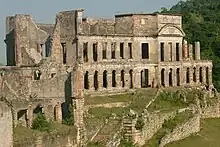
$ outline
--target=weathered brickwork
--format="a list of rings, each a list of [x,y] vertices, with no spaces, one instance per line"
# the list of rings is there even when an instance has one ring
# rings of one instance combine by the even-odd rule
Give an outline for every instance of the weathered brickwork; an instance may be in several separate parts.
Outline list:
[[[85,136],[82,130],[84,130],[83,117],[84,94],[89,94],[91,95],[124,92],[141,88],[198,86],[205,85],[209,90],[213,87],[212,82],[212,62],[208,60],[201,60],[200,55],[200,43],[188,44],[184,38],[185,34],[182,28],[182,18],[178,15],[146,14],[125,14],[115,15],[115,19],[110,20],[104,19],[100,19],[84,18],[82,9],[70,11],[64,11],[56,14],[56,24],[39,24],[34,22],[33,18],[29,15],[19,15],[11,16],[6,18],[6,37],[5,41],[7,48],[7,66],[0,68],[0,96],[8,99],[11,103],[15,114],[13,117],[15,124],[20,123],[25,126],[30,127],[36,113],[41,112],[45,114],[48,119],[52,119],[61,122],[67,108],[68,104],[74,104],[74,109],[76,126],[80,129],[78,135],[81,139]]]

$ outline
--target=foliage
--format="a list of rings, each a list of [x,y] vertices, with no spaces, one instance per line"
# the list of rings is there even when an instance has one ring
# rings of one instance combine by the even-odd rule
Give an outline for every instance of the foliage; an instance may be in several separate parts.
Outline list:
[[[87,145],[87,147],[104,147],[104,145],[99,142],[89,142]]]
[[[63,120],[63,124],[73,126],[74,124],[74,120],[73,107],[70,103],[69,105],[68,110],[68,116]]]
[[[32,129],[38,130],[42,132],[46,131],[47,132],[48,132],[50,127],[50,123],[46,120],[46,118],[42,113],[38,113],[36,117],[33,121],[32,125]]]
[[[135,128],[138,130],[142,130],[142,128],[143,128],[145,124],[143,118],[142,117],[138,117],[137,121],[135,125]]]
[[[185,31],[188,42],[192,43],[196,41],[200,41],[201,43],[201,54],[203,59],[211,59],[213,62],[213,79],[214,85],[219,91],[220,89],[220,1],[218,0],[189,0],[185,1],[181,1],[179,2],[168,10],[169,9],[163,8],[161,9],[160,13],[177,13],[182,15],[183,17],[183,30]]]
[[[136,147],[132,142],[129,138],[129,140],[127,140],[123,138],[122,138],[120,142],[120,143],[119,147]]]

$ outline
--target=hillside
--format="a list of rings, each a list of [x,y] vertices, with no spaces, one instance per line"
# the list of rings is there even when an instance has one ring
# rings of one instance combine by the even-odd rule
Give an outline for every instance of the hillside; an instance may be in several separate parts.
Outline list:
[[[219,90],[220,90],[220,1],[218,0],[188,0],[185,2],[186,1],[181,1],[169,9],[163,8],[161,9],[160,13],[178,13],[182,15],[183,17],[183,28],[186,34],[186,38],[191,44],[195,41],[200,41],[201,43],[201,54],[203,59],[210,59],[212,60],[214,65],[213,72],[213,79],[215,87]]]

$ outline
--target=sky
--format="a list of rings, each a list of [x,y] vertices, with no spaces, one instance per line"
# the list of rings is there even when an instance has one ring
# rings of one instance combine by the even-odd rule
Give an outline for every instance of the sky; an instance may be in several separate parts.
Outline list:
[[[170,8],[170,7],[175,4],[180,0],[0,0],[0,63],[6,64],[6,49],[4,41],[5,37],[5,21],[7,16],[12,16],[16,14],[28,14],[33,16],[35,22],[42,23],[55,23],[55,17],[58,12],[65,10],[72,10],[81,8],[85,9],[84,16],[89,17],[101,18],[99,17],[108,18],[112,18],[117,13],[145,12],[148,13],[154,12],[158,10],[162,7]]]

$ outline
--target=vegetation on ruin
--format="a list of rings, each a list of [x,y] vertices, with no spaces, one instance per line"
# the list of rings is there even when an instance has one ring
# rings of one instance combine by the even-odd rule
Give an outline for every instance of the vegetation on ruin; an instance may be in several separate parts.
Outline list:
[[[69,104],[68,109],[67,115],[66,118],[64,118],[62,122],[63,124],[73,126],[74,124],[74,119],[73,106]]]
[[[145,125],[144,120],[142,117],[138,117],[137,121],[135,125],[135,128],[138,130],[142,130],[144,126]]]
[[[178,113],[174,118],[170,118],[170,119],[164,121],[164,122],[161,129],[155,133],[153,137],[147,142],[145,146],[148,147],[158,147],[162,138],[168,133],[173,131],[174,128],[190,119],[193,115],[191,111],[186,111],[184,112]]]
[[[210,59],[212,60],[214,65],[213,68],[213,79],[214,85],[219,91],[220,89],[220,32],[220,1],[218,0],[188,0],[186,1],[181,1],[169,9],[163,8],[162,9],[161,13],[177,13],[182,15],[183,17],[183,30],[185,31],[188,42],[192,43],[196,41],[200,41],[201,43],[201,55],[203,59]]]
[[[162,112],[171,111],[178,109],[183,108],[189,107],[191,105],[196,104],[196,96],[201,99],[203,94],[201,90],[194,89],[188,90],[190,89],[181,89],[183,90],[169,91],[164,91],[160,93],[152,104],[148,107],[148,111],[151,112],[159,110]]]
[[[220,139],[219,141],[220,135],[220,118],[208,118],[210,119],[205,119],[201,121],[201,130],[200,132],[196,134],[179,141],[171,143],[165,146],[168,147],[198,147],[196,146],[203,147],[216,147],[220,145]]]
[[[37,130],[43,132],[48,132],[50,127],[50,123],[46,120],[46,118],[42,113],[38,113],[34,120],[33,119],[32,125],[32,129]]]

